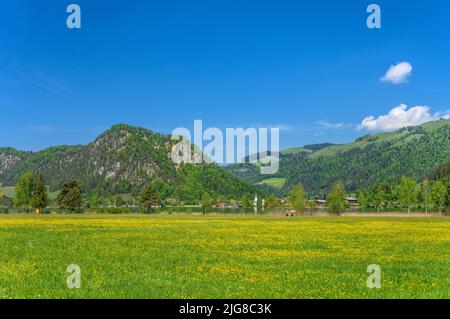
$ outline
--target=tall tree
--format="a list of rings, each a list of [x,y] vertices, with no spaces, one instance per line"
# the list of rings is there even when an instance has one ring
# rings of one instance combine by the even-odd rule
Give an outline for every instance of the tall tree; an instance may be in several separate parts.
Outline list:
[[[251,202],[247,194],[245,192],[242,196],[240,203],[241,207],[241,210],[243,214],[245,211],[245,209],[251,208],[252,203]]]
[[[359,193],[358,191],[357,198],[359,207],[362,212],[365,212],[367,208],[367,200],[366,195],[364,191],[360,191]]]
[[[307,207],[308,207],[311,214],[315,212],[314,211],[317,207],[318,206],[316,200],[314,199],[307,201]]]
[[[420,192],[420,197],[421,203],[425,209],[426,213],[428,213],[428,209],[431,201],[430,192],[430,183],[428,179],[422,180]]]
[[[103,202],[103,199],[97,194],[93,194],[90,198],[89,203],[91,208],[97,208],[101,206]]]
[[[155,209],[159,207],[160,203],[159,195],[158,194],[153,186],[154,185],[149,184],[145,189],[141,196],[140,203],[142,207],[147,209],[147,212],[153,211]]]
[[[14,204],[15,207],[26,207],[31,205],[31,201],[34,188],[34,178],[33,173],[27,172],[22,175],[19,179],[15,187]]]
[[[60,193],[58,194],[57,198],[58,206],[63,209],[70,210],[68,211],[74,212],[82,207],[82,194],[81,189],[77,181],[69,181],[64,184],[62,189]]]
[[[377,207],[377,210],[379,213],[381,208],[385,202],[385,198],[386,196],[384,191],[383,188],[379,187],[374,190],[373,199],[374,206]]]
[[[211,209],[213,205],[213,201],[209,194],[205,192],[202,197],[201,203],[202,211],[203,209],[203,214],[205,214],[207,213],[209,209]]]
[[[4,206],[3,205],[3,198],[4,194],[1,182],[0,184],[0,207]]]
[[[401,180],[399,187],[399,202],[403,207],[407,207],[409,213],[411,209],[417,202],[417,193],[418,195],[416,182],[412,179],[408,177],[404,176]]]
[[[115,206],[118,207],[122,207],[126,205],[126,203],[122,196],[118,195],[117,196],[115,202]]]
[[[40,174],[35,184],[34,190],[31,201],[33,206],[35,209],[36,214],[40,214],[45,207],[47,207],[48,203],[48,195],[46,186],[43,178]]]
[[[450,209],[450,178],[447,182],[447,190],[446,201],[446,205],[447,213]]]
[[[445,206],[446,202],[447,190],[445,185],[440,181],[436,181],[433,185],[431,191],[431,197],[433,204],[434,208],[440,213],[441,213]]]
[[[306,194],[303,185],[300,183],[293,187],[293,189],[289,192],[288,196],[288,200],[291,207],[297,212],[302,212],[305,210],[306,204]]]
[[[279,201],[274,195],[270,194],[266,199],[265,201],[265,205],[267,209],[269,212],[273,212],[278,206],[279,208]]]
[[[346,206],[345,195],[345,187],[343,183],[341,182],[337,182],[333,187],[331,191],[328,195],[327,198],[327,203],[329,208],[333,213],[338,214],[344,210]]]

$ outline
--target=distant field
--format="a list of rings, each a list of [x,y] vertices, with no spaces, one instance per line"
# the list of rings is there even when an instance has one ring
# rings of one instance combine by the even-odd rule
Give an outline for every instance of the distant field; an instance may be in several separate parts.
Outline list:
[[[309,217],[294,218],[265,216],[136,215],[0,215],[0,298],[270,298],[450,298],[450,218]],[[378,264],[382,271],[382,288],[369,290],[366,285],[367,274],[366,269],[369,264]],[[82,289],[67,289],[66,284],[68,264],[78,264],[81,268]]]
[[[5,196],[7,196],[11,198],[14,196],[14,189],[16,188],[12,187],[2,187],[2,190]]]
[[[7,187],[2,187],[2,188],[4,195],[9,197],[12,198],[14,197],[15,187],[13,186],[9,186]],[[56,191],[54,192],[49,192],[49,198],[52,200],[56,199],[59,192],[60,191]]]
[[[284,185],[286,181],[286,178],[268,178],[270,179],[266,179],[262,181],[261,180],[261,184],[265,184],[273,187],[281,189]]]

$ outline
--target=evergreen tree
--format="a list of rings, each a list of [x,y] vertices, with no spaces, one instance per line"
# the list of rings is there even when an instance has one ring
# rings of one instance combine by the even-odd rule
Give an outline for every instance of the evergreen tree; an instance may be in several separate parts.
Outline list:
[[[410,178],[405,176],[401,178],[401,180],[399,188],[399,202],[403,207],[407,207],[408,209],[408,214],[410,211],[412,206],[416,205],[417,201],[417,193],[418,195],[416,182]]]
[[[341,182],[337,182],[333,187],[331,191],[327,197],[327,203],[329,208],[333,213],[338,214],[344,210],[346,206],[345,197],[345,187],[343,183]]]
[[[150,184],[151,185],[148,185],[144,191],[141,196],[140,203],[142,207],[146,209],[148,213],[159,207],[160,203],[160,201],[159,196],[154,187]]]
[[[293,210],[297,212],[302,212],[305,210],[306,204],[306,194],[302,184],[300,183],[293,187],[294,188],[290,191],[288,195],[288,199],[289,203]]]
[[[34,178],[33,173],[27,172],[20,177],[15,187],[14,204],[15,207],[26,207],[31,205],[32,196],[34,189]]]
[[[41,213],[43,208],[47,207],[48,203],[48,195],[46,186],[43,178],[41,174],[37,180],[35,184],[34,190],[31,201],[33,206],[35,209],[36,214],[40,214]]]
[[[82,193],[79,185],[77,181],[71,181],[64,184],[62,189],[60,193],[58,194],[57,198],[58,206],[63,209],[73,212],[82,207]]]

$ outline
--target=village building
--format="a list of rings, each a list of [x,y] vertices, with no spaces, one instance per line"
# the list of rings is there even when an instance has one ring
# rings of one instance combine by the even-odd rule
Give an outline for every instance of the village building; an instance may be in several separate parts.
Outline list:
[[[345,197],[345,199],[348,205],[351,206],[358,206],[358,200],[356,198],[352,197]]]
[[[327,201],[322,199],[315,199],[317,205],[319,206],[323,206],[323,207],[327,205]]]

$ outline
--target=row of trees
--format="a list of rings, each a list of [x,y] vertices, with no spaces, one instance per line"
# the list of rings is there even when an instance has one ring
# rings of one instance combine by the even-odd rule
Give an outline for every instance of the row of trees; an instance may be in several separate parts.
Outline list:
[[[371,206],[379,211],[383,208],[406,209],[409,213],[413,208],[421,207],[427,212],[431,209],[441,212],[450,207],[450,181],[439,180],[432,182],[427,179],[418,184],[412,179],[404,176],[398,183],[383,183],[371,189],[358,191],[356,195],[359,209],[364,211]],[[39,215],[49,204],[49,197],[44,178],[40,175],[36,177],[29,172],[22,175],[16,184],[13,205],[20,208],[33,207]],[[315,200],[309,200],[306,192],[302,184],[297,184],[291,189],[286,200],[279,199],[273,195],[269,195],[264,198],[264,202],[259,198],[257,211],[272,211],[289,208],[297,212],[303,212],[307,209],[315,208],[317,204]],[[77,181],[69,181],[64,184],[56,199],[59,208],[68,211],[76,211],[84,206],[88,207],[91,205],[83,205],[83,198],[81,189]],[[339,213],[347,207],[347,202],[345,198],[347,194],[343,182],[337,182],[326,197],[326,203],[330,212]],[[138,200],[140,205],[147,212],[153,211],[161,206],[160,191],[154,184],[149,184],[145,189]],[[240,200],[229,200],[236,206],[241,207],[242,211],[253,208],[253,199],[245,192]],[[200,203],[204,213],[211,209],[216,201],[209,193],[205,192]],[[116,207],[126,206],[126,202],[118,195],[114,203]],[[225,202],[223,195],[217,202]],[[3,196],[0,187],[0,203]]]
[[[34,176],[32,172],[27,172],[20,177],[15,187],[13,202],[14,207],[21,208],[31,207],[35,209],[36,214],[40,214],[48,205],[50,201],[47,187],[44,179],[42,175]],[[82,194],[78,182],[75,181],[71,181],[64,184],[62,189],[56,199],[59,207],[66,210],[73,211],[82,207]]]
[[[297,212],[303,212],[307,208],[315,208],[317,204],[315,200],[308,200],[307,195],[302,184],[298,184],[289,192],[288,199],[288,203],[291,208]],[[345,185],[341,182],[337,182],[333,187],[327,197],[327,205],[330,211],[334,213],[338,213],[345,209],[347,205],[345,198],[346,195],[345,190]]]
[[[405,209],[410,213],[412,208],[422,207],[427,213],[431,208],[441,213],[446,209],[450,208],[450,181],[446,182],[440,180],[432,182],[427,179],[418,184],[412,179],[408,177],[402,177],[399,183],[388,184],[384,183],[369,190],[362,190],[357,193],[358,206],[361,211],[365,211],[369,207],[375,207],[379,212],[382,207],[396,209],[401,208]],[[316,200],[308,200],[307,195],[302,185],[298,184],[292,188],[288,195],[288,205],[297,212],[303,212],[307,208],[315,208],[316,204]],[[344,210],[347,206],[345,186],[342,182],[337,182],[326,197],[326,204],[330,212],[338,213]],[[269,196],[266,201],[267,209],[275,208],[281,204],[275,197]]]
[[[408,177],[402,177],[399,183],[383,183],[371,189],[358,192],[357,197],[360,208],[363,210],[370,206],[377,208],[378,212],[382,207],[396,208],[400,207],[405,208],[409,212],[416,207],[423,207],[427,213],[431,209],[442,213],[446,208],[450,208],[450,181],[439,180],[432,182],[427,179],[418,184],[412,179]]]
[[[379,211],[383,208],[400,209],[404,209],[410,212],[414,208],[421,208],[428,212],[431,208],[441,213],[447,208],[450,208],[450,181],[436,181],[432,182],[427,179],[418,184],[412,179],[408,177],[402,177],[400,182],[391,184],[385,183],[371,189],[358,191],[356,196],[357,202],[357,206],[362,213],[370,207]],[[268,211],[273,211],[288,207],[297,212],[303,212],[308,209],[313,209],[317,207],[316,199],[309,199],[303,186],[301,183],[294,186],[289,193],[286,202],[272,195],[268,195],[264,200],[264,209]],[[332,188],[326,197],[326,205],[329,211],[335,214],[342,212],[348,207],[348,203],[346,199],[347,195],[343,182],[337,182]],[[204,212],[213,207],[214,203],[214,199],[206,192],[202,197],[201,206]],[[253,207],[253,201],[250,200],[247,194],[244,194],[240,201],[240,206],[242,210],[248,209]],[[262,205],[260,200],[257,205]],[[261,211],[261,207],[258,207],[258,211]]]
[[[14,207],[19,208],[27,208],[31,207],[35,209],[36,214],[40,214],[49,204],[50,201],[47,187],[44,179],[42,175],[35,177],[32,172],[27,172],[20,177],[15,187],[13,202]],[[70,181],[65,183],[56,198],[56,202],[59,208],[67,211],[74,212],[84,207],[82,193],[79,183],[76,181]],[[141,206],[149,212],[161,206],[158,192],[152,185],[148,185],[145,189],[141,196],[140,201]],[[0,187],[0,204],[3,197],[3,193]]]

